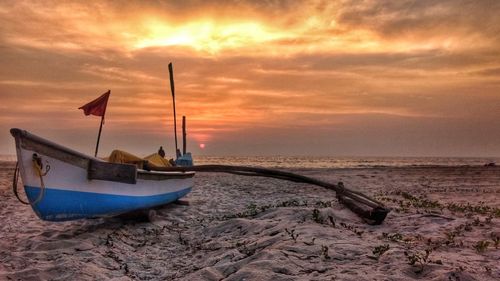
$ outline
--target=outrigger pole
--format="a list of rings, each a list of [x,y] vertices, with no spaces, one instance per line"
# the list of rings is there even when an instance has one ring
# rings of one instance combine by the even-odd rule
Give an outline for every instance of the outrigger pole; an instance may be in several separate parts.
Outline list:
[[[245,176],[251,176],[268,177],[301,183],[305,183],[320,186],[329,189],[334,190],[340,203],[346,206],[369,224],[377,225],[382,223],[391,209],[386,207],[383,203],[360,192],[344,187],[343,183],[333,184],[315,179],[310,177],[288,172],[265,168],[242,166],[218,165],[198,165],[196,166],[182,167],[178,166],[174,167],[147,167],[147,169],[158,171],[179,171],[186,172],[190,171],[201,172],[210,172],[227,173]]]
[[[177,159],[179,156],[178,144],[177,137],[176,119],[176,115],[175,96],[175,90],[173,74],[173,66],[171,62],[170,62],[168,66],[169,69],[170,81],[171,90],[173,102],[173,108],[174,122],[174,126],[175,146],[175,153]]]

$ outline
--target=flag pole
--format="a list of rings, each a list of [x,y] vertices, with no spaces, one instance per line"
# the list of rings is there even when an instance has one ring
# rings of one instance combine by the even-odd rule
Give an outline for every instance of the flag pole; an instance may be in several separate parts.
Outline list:
[[[95,151],[95,157],[97,157],[101,133],[104,122],[107,105],[110,93],[110,89],[108,91],[100,96],[96,99],[78,108],[83,110],[85,115],[90,115],[101,116],[101,121],[99,130],[97,140]]]
[[[100,140],[101,132],[102,132],[102,128],[104,121],[104,113],[102,117],[101,116],[101,121],[98,135],[95,151],[95,157],[97,157],[99,144]]]
[[[99,130],[97,140],[95,152],[95,157],[97,157],[99,144],[100,142],[100,138],[104,121],[107,105],[107,99],[106,101],[106,105],[104,109],[103,113],[101,117],[100,127]],[[110,94],[110,91],[108,88],[108,98]]]
[[[171,61],[168,66],[169,69],[170,81],[171,90],[173,102],[173,108],[174,122],[174,126],[175,146],[175,153],[177,159],[179,157],[178,148],[177,136],[176,119],[176,115],[175,96],[175,91],[173,73],[173,67]]]

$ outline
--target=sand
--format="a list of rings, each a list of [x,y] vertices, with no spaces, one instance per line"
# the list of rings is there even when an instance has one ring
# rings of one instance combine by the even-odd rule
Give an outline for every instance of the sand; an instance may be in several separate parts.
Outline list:
[[[345,185],[375,196],[394,209],[381,226],[369,226],[337,202],[334,193],[322,188],[270,179],[221,174],[197,174],[195,188],[184,200],[184,204],[173,204],[150,213],[150,221],[119,218],[95,219],[61,223],[52,223],[39,220],[28,206],[20,204],[11,192],[12,162],[0,162],[0,279],[7,280],[359,280],[500,280],[500,249],[495,248],[494,237],[500,236],[500,204],[500,167],[373,168],[369,169],[323,169],[289,170],[333,182],[343,181]]]

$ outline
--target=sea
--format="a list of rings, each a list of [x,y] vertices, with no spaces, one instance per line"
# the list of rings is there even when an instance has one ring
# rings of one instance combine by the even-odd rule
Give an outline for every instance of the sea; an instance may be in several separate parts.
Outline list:
[[[255,166],[274,168],[372,168],[395,167],[428,167],[451,166],[483,166],[490,163],[500,164],[500,157],[399,157],[337,157],[327,156],[323,157],[311,156],[250,156],[246,157],[240,156],[225,157],[217,156],[200,156],[194,158],[195,164],[215,164],[232,165]]]
[[[273,168],[372,168],[395,167],[429,167],[452,166],[483,166],[490,163],[500,164],[500,157],[372,157],[364,157],[358,156],[354,157],[314,156],[195,156],[194,161],[196,165],[209,164],[231,165],[254,166]],[[0,155],[0,161],[16,161],[16,155]]]

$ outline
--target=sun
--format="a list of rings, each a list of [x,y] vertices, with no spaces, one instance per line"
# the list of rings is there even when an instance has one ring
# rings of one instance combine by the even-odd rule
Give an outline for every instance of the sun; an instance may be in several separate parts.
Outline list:
[[[203,149],[205,148],[205,144],[204,143],[200,143],[199,146],[202,150]]]

